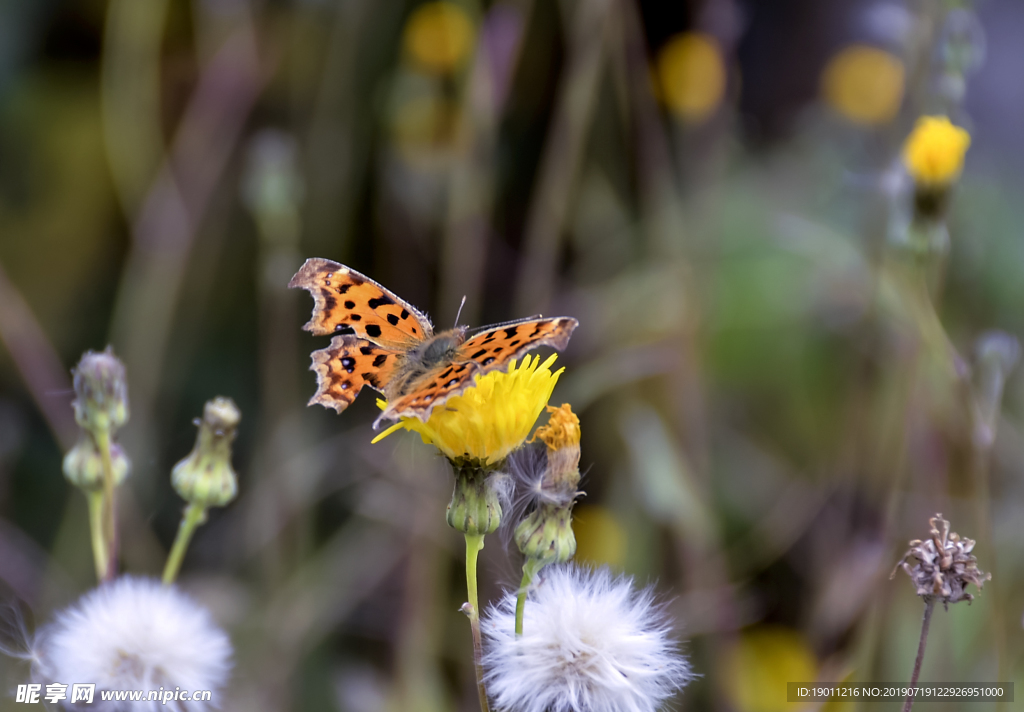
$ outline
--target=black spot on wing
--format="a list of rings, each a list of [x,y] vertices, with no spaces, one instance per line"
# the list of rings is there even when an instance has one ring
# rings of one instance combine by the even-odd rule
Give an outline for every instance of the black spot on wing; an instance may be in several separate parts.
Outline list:
[[[378,368],[386,362],[387,358],[387,354],[381,354],[376,356],[373,362],[373,366]]]
[[[481,349],[481,350],[473,354],[470,358],[475,360],[487,353],[487,349]]]
[[[353,321],[357,321],[355,322],[361,321],[362,317],[358,314],[350,314],[348,318],[349,318]]]
[[[514,326],[503,329],[506,335],[506,338],[510,339],[516,336],[518,331],[518,326]]]
[[[364,355],[368,355],[372,354],[374,350],[372,346],[364,345],[359,348],[360,353]]]
[[[403,309],[400,315],[401,320],[406,320],[409,316],[409,312],[405,309]]]
[[[355,301],[350,300],[346,300],[344,303],[345,308],[348,309],[354,309],[356,305]]]
[[[370,299],[368,302],[368,306],[372,309],[376,310],[378,307],[394,304],[394,301],[384,294],[379,297]]]
[[[366,333],[371,337],[379,337],[381,334],[381,330],[379,326],[375,324],[366,326]]]
[[[399,319],[397,315],[393,314],[388,314],[386,318],[391,325],[395,326],[399,323]]]
[[[337,290],[339,295],[343,295],[349,290],[352,285],[350,284],[341,284]]]

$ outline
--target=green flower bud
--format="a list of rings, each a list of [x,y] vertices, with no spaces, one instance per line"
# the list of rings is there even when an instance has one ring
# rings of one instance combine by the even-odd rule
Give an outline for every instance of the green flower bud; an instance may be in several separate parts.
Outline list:
[[[494,469],[484,465],[478,460],[466,458],[451,461],[455,469],[456,479],[452,499],[447,508],[447,522],[452,528],[469,535],[484,535],[494,532],[500,524],[502,510],[497,491],[488,483],[488,477]]]
[[[98,429],[107,429],[112,433],[125,424],[129,416],[125,368],[123,364],[114,354],[112,348],[108,346],[103,353],[88,351],[73,371],[73,381],[76,398],[73,403],[76,421],[84,429],[94,432]]]
[[[559,506],[544,503],[540,505],[520,522],[515,531],[515,540],[520,550],[528,560],[534,560],[542,566],[552,563],[568,561],[576,552],[576,542],[571,523],[571,506]]]
[[[103,471],[102,456],[93,437],[86,431],[80,440],[65,456],[63,462],[63,470],[66,477],[72,484],[84,490],[101,490],[103,486]],[[115,486],[121,484],[129,473],[131,463],[118,443],[111,443],[110,452]]]
[[[190,455],[176,464],[172,471],[172,484],[181,497],[189,502],[203,507],[227,505],[237,494],[237,477],[231,465],[231,446],[240,418],[240,412],[231,399],[219,397],[206,403],[203,418],[195,422],[199,429],[195,446]]]

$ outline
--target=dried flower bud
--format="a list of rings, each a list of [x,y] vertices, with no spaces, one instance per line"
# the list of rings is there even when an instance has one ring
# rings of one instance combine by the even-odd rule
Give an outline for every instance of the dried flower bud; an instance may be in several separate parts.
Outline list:
[[[979,590],[991,576],[978,569],[976,558],[971,554],[976,542],[967,538],[961,539],[958,534],[950,532],[950,523],[939,513],[929,520],[931,527],[931,539],[910,541],[910,548],[897,565],[897,569],[901,567],[910,577],[917,590],[917,594],[927,601],[940,601],[945,605],[963,600],[972,601],[973,596],[965,591],[967,584],[974,584]],[[895,577],[896,568],[890,578]]]
[[[579,468],[581,431],[578,417],[573,413],[569,404],[564,404],[557,408],[548,406],[549,420],[547,424],[537,429],[534,438],[543,441],[547,447],[547,468],[536,487],[541,491],[534,493],[539,501],[550,501],[562,503],[570,503],[575,499],[580,478]]]
[[[231,399],[219,397],[205,403],[203,419],[195,421],[199,429],[195,446],[190,455],[175,465],[172,472],[172,484],[181,497],[191,503],[205,507],[212,506],[224,506],[237,495],[237,477],[231,465],[231,446],[240,418],[240,412]]]
[[[103,469],[102,456],[96,443],[92,436],[87,431],[79,441],[65,456],[63,462],[63,470],[66,478],[74,485],[85,490],[101,490],[103,486]],[[110,454],[115,486],[121,484],[130,472],[130,461],[118,443],[110,443]]]
[[[76,398],[73,403],[76,420],[81,427],[92,432],[98,429],[107,429],[112,432],[123,426],[128,419],[127,385],[124,365],[114,354],[112,348],[108,346],[106,350],[100,353],[89,351],[82,358],[72,373]]]
[[[548,406],[550,416],[547,424],[537,429],[535,436],[546,444],[546,465],[541,468],[534,466],[533,462],[524,463],[517,475],[534,507],[517,526],[514,535],[516,543],[526,559],[526,564],[534,573],[547,564],[567,561],[575,554],[576,542],[572,527],[572,508],[578,493],[581,431],[579,421],[567,403],[557,408]]]

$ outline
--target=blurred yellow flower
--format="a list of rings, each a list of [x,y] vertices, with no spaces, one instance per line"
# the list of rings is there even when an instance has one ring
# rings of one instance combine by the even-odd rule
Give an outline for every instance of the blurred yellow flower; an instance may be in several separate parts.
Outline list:
[[[606,507],[590,504],[576,507],[573,519],[573,526],[577,545],[575,559],[580,562],[592,564],[596,567],[607,565],[620,570],[625,562],[627,539],[625,531],[615,514]]]
[[[721,50],[715,38],[702,33],[681,33],[669,40],[659,52],[656,67],[656,84],[662,100],[669,110],[684,120],[697,122],[708,118],[719,105],[724,95],[727,74]]]
[[[486,464],[498,463],[512,451],[522,445],[540,414],[545,408],[563,368],[553,373],[550,368],[557,356],[552,355],[541,364],[538,356],[527,356],[517,368],[514,360],[507,372],[493,371],[477,378],[475,386],[448,400],[443,407],[435,408],[427,421],[405,417],[373,439],[374,444],[399,429],[418,432],[424,443],[435,445],[449,460],[470,459]],[[383,409],[387,403],[380,399],[377,404]]]
[[[405,28],[403,42],[406,51],[420,67],[429,72],[439,74],[451,72],[461,67],[470,54],[475,37],[475,27],[465,10],[455,3],[439,1],[424,3],[413,12]]]
[[[884,50],[862,45],[850,45],[834,55],[827,64],[822,75],[822,91],[825,101],[835,110],[854,123],[869,125],[884,123],[893,119],[899,110],[904,90],[904,66],[898,58]]]
[[[919,118],[916,125],[903,146],[903,161],[909,173],[918,184],[939,185],[950,183],[960,175],[966,152],[971,142],[971,136],[965,129],[955,126],[944,116],[924,116]]]
[[[803,637],[793,630],[778,626],[759,626],[744,633],[736,644],[729,652],[726,662],[726,688],[736,709],[740,712],[792,712],[794,704],[787,702],[787,682],[814,682],[817,676],[817,660]]]

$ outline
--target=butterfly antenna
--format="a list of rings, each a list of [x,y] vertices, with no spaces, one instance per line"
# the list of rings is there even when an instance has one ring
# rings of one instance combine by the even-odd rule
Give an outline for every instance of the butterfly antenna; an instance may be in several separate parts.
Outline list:
[[[461,302],[455,320],[454,328],[455,327],[457,328],[460,315],[463,308],[465,304],[467,299],[466,295],[464,295]]]

